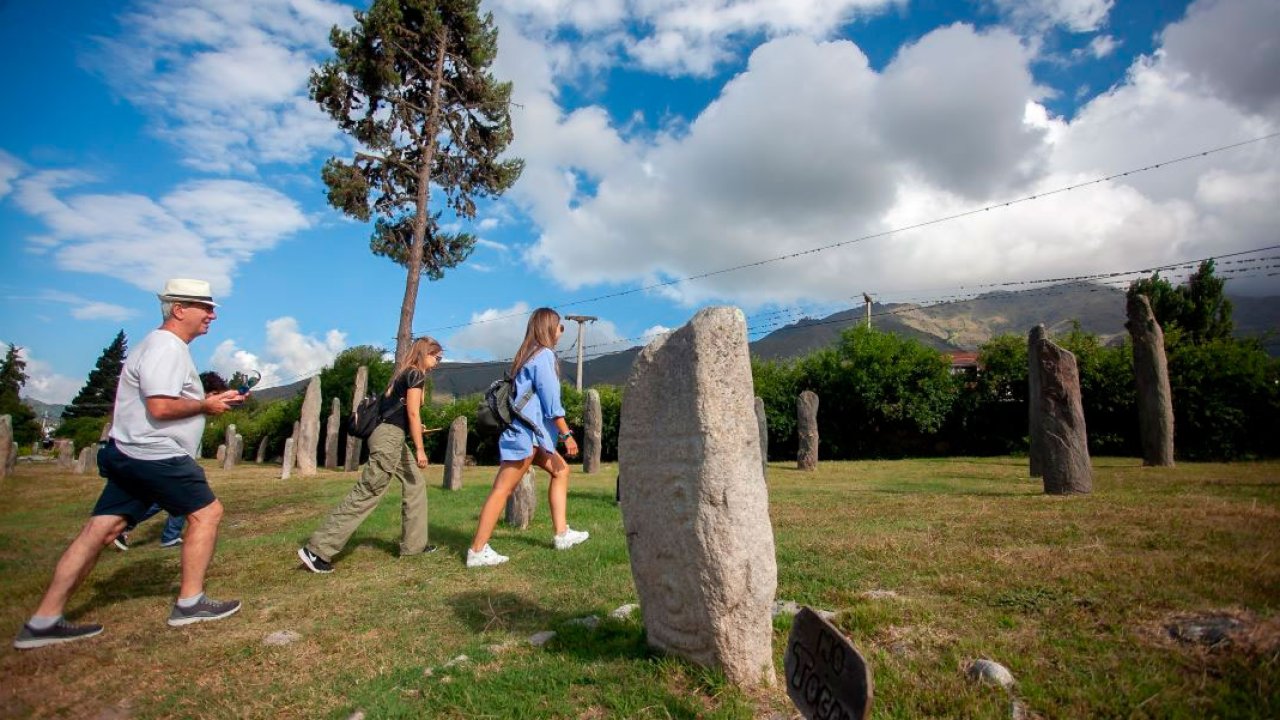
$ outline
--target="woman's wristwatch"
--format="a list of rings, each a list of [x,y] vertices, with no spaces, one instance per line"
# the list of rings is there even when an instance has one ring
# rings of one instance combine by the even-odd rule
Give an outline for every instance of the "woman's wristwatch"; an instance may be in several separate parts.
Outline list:
[[[568,440],[573,438],[572,432],[565,432],[557,434],[557,442],[562,443]]]

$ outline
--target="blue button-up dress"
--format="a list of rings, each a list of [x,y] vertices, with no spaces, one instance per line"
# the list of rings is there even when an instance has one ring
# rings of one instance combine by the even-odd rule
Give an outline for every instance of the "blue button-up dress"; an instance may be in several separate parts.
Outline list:
[[[517,372],[515,379],[515,397],[520,399],[531,386],[534,391],[521,413],[529,422],[544,429],[540,438],[527,423],[517,422],[505,430],[499,439],[500,460],[505,461],[520,461],[533,455],[536,446],[550,453],[556,452],[556,439],[558,432],[553,420],[566,414],[561,401],[560,379],[556,371],[557,358],[551,349],[542,348]]]

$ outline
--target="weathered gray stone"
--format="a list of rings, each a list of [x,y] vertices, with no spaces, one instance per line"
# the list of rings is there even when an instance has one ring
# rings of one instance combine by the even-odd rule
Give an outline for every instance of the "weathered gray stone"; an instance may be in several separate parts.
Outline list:
[[[74,472],[78,474],[84,474],[88,472],[91,467],[96,471],[96,448],[86,447],[81,449],[80,453],[75,464]]]
[[[362,441],[347,434],[344,470],[349,472],[355,470],[358,466],[362,448]],[[368,379],[368,366],[360,366],[357,370],[351,403],[350,407],[355,408],[364,397],[367,391]]]
[[[223,469],[230,469],[236,466],[239,460],[239,455],[236,449],[235,443],[235,439],[237,435],[237,429],[235,424],[228,424],[225,430],[224,437],[224,442],[226,450],[220,457]]]
[[[7,415],[0,415],[0,481],[7,477],[16,461],[16,457],[18,453],[18,448],[13,439],[12,416]]]
[[[768,424],[766,410],[763,398],[757,397],[754,400],[754,410],[757,423],[757,427],[759,438],[762,471],[764,471],[767,479],[768,457]]]
[[[1163,331],[1155,317],[1147,297],[1140,294],[1131,294],[1127,302],[1127,327],[1133,344],[1133,355],[1140,436],[1144,465],[1170,467],[1174,465],[1174,418]]]
[[[1040,433],[1043,453],[1042,476],[1045,493],[1059,495],[1092,492],[1092,475],[1077,364],[1073,354],[1046,339],[1039,342],[1037,355],[1040,390]]]
[[[331,411],[326,422],[324,462],[324,467],[328,469],[338,468],[339,463],[338,451],[339,439],[339,428],[341,421],[341,403],[339,398],[335,397],[331,399]]]
[[[291,630],[283,630],[274,632],[265,637],[263,641],[263,645],[274,646],[283,646],[291,644],[303,638],[299,633]]]
[[[317,375],[311,378],[306,391],[301,411],[299,440],[295,447],[299,475],[304,477],[317,475],[317,452],[319,440],[320,415],[322,398],[320,377]]]
[[[534,517],[537,503],[536,490],[536,485],[534,481],[534,472],[531,467],[524,475],[507,500],[505,511],[505,520],[508,525],[523,530],[528,528]]]
[[[1038,324],[1028,332],[1028,430],[1029,444],[1028,451],[1030,477],[1042,477],[1043,449],[1042,427],[1040,427],[1041,411],[1041,398],[1038,355],[1040,342],[1047,338],[1043,324]]]
[[[216,462],[226,467],[226,458],[228,454],[227,450],[228,446],[224,443],[219,445],[216,451],[215,458]]]
[[[72,440],[66,439],[61,439],[56,441],[57,459],[57,467],[66,470],[72,470],[75,462],[74,453],[74,444]]]
[[[264,435],[261,440],[256,455],[256,462],[260,464],[265,462],[267,450],[268,449],[269,437]]]
[[[979,658],[969,663],[965,669],[965,673],[969,680],[977,683],[993,685],[1007,689],[1012,688],[1016,683],[1014,676],[1008,669],[999,663],[991,660]]]
[[[294,438],[289,438],[285,440],[284,453],[284,457],[282,463],[282,472],[281,479],[290,479],[293,467],[294,447]]]
[[[294,421],[291,438],[293,441],[292,450],[286,454],[291,464],[291,469],[298,469],[298,451],[300,440],[301,425],[300,421]]]
[[[557,635],[556,631],[546,630],[535,633],[529,637],[529,643],[535,647],[539,647],[543,646]]]
[[[463,470],[465,464],[467,433],[467,418],[460,415],[451,422],[446,442],[445,461],[443,475],[443,488],[449,490],[461,490]]]
[[[109,436],[111,430],[114,422],[109,420],[104,426],[100,434],[99,442],[104,442],[108,440]]]
[[[800,393],[797,399],[797,435],[798,439],[797,462],[797,469],[811,471],[816,469],[818,461],[818,453],[819,439],[817,417],[819,399],[815,392],[807,390]]]
[[[777,582],[775,550],[753,406],[753,389],[744,315],[735,307],[715,307],[702,310],[685,326],[648,344],[637,356],[625,389],[619,441],[619,467],[621,506],[631,565],[649,642],[652,646],[723,671],[730,681],[743,687],[773,683],[771,607]]]
[[[582,452],[583,474],[593,474],[599,470],[601,459],[602,427],[602,414],[600,396],[598,391],[594,389],[588,389],[584,399],[583,421],[584,427]]]
[[[234,450],[237,464],[243,459],[244,453],[244,437],[238,433],[234,437]]]

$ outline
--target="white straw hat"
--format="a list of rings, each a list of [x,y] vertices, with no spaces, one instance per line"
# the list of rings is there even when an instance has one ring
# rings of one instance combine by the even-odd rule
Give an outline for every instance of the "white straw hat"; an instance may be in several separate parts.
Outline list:
[[[178,278],[167,280],[162,291],[158,296],[160,300],[172,302],[197,302],[207,304],[214,307],[218,306],[211,297],[211,287],[208,281]]]

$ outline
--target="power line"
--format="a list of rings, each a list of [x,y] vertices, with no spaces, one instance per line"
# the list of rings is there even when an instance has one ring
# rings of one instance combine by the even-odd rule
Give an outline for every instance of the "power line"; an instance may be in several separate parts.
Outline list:
[[[572,307],[653,290],[815,254],[846,246],[985,213],[995,209],[1005,208],[1142,173],[1162,168],[1272,139],[1280,136],[1280,131],[1263,136],[1225,145],[1051,190],[883,231],[872,233],[826,245],[688,276],[582,299],[554,304],[558,308]],[[459,324],[429,328],[419,335],[443,330],[457,329],[514,318],[528,316],[527,312],[506,314]]]

